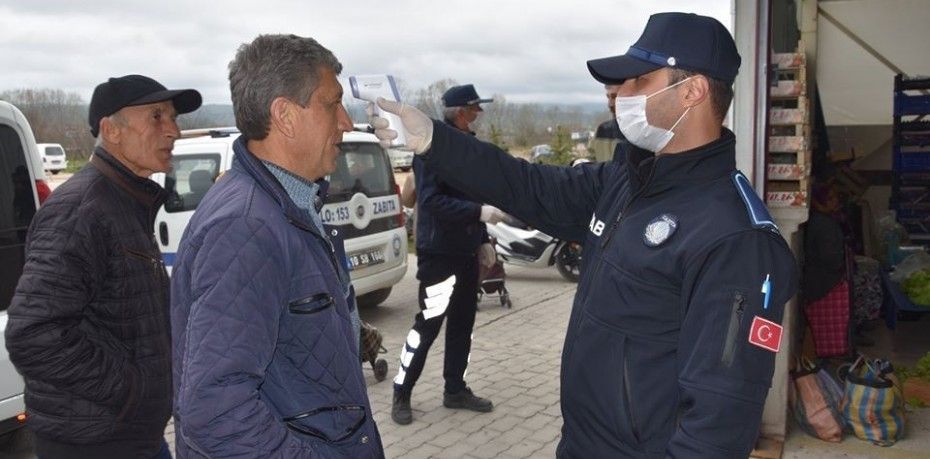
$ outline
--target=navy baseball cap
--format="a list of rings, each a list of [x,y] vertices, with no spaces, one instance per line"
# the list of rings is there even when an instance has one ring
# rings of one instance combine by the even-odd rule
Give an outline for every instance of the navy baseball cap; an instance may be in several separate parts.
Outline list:
[[[493,99],[483,99],[479,97],[473,85],[468,83],[467,85],[455,86],[448,89],[442,96],[442,100],[445,107],[454,107],[476,105],[480,108],[480,103],[486,103],[493,102]]]
[[[93,137],[98,137],[100,120],[117,112],[125,107],[142,105],[171,100],[178,114],[189,113],[200,107],[202,103],[202,97],[200,93],[193,89],[169,90],[163,85],[151,78],[141,75],[126,75],[126,76],[110,78],[96,87],[90,102],[88,120]]]
[[[648,73],[663,67],[678,68],[699,73],[731,84],[737,75],[741,60],[732,36],[722,23],[713,18],[689,13],[669,12],[655,14],[650,17],[640,39],[622,55],[589,60],[587,64],[589,71],[596,80],[605,84],[619,84],[628,79]]]

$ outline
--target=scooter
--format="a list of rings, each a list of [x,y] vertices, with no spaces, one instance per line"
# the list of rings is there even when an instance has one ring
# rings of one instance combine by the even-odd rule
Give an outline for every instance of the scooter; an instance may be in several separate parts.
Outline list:
[[[554,264],[562,277],[572,282],[577,282],[580,274],[581,256],[581,245],[576,242],[558,240],[540,231],[529,227],[514,218],[491,225],[487,225],[488,234],[495,240],[495,248],[499,257],[503,262],[514,265],[535,268],[547,268]]]

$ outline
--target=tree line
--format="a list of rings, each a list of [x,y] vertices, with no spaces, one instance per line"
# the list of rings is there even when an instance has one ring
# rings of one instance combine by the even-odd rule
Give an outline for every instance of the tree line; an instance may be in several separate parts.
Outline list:
[[[539,144],[563,144],[568,133],[593,131],[597,125],[609,116],[605,107],[600,111],[579,106],[508,102],[505,95],[493,94],[494,103],[482,105],[485,111],[474,126],[479,137],[507,149],[512,148],[524,149]],[[31,125],[38,143],[61,143],[70,158],[88,158],[93,151],[95,140],[91,135],[87,123],[88,104],[79,94],[51,88],[27,88],[0,91],[0,99],[10,102],[21,110]],[[408,89],[401,83],[401,98],[438,120],[442,118],[441,94],[456,83],[453,79],[442,79],[420,89]],[[179,126],[183,129],[235,126],[232,104],[206,104],[195,112],[179,117]],[[354,123],[367,123],[364,103],[354,100],[348,94],[345,103]]]

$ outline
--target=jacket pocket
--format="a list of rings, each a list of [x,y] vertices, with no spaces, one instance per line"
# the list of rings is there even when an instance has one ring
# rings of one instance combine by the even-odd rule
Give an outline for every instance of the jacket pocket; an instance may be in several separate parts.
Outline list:
[[[723,366],[728,368],[732,365],[735,355],[739,333],[746,304],[746,296],[744,292],[737,290],[733,293],[731,304],[731,312],[724,343],[721,358],[721,362]]]
[[[330,443],[337,443],[345,441],[357,433],[363,426],[368,417],[364,406],[358,405],[338,405],[319,408],[284,418],[283,420],[289,430]]]
[[[631,415],[634,411],[629,403],[635,394],[628,383],[632,376],[627,365],[628,355],[626,351],[629,339],[624,332],[608,325],[583,311],[576,331],[573,335],[572,352],[563,365],[563,413],[565,417],[565,434],[577,446],[605,443],[622,445],[622,449],[640,450],[639,434],[636,429]]]
[[[626,411],[621,413],[626,416],[629,424],[629,429],[636,444],[640,444],[640,436],[636,421],[633,413],[632,402],[633,398],[631,395],[631,381],[629,371],[629,365],[628,346],[624,346],[622,369],[622,375],[621,382],[623,389],[621,396],[623,407]]]
[[[324,292],[293,301],[288,304],[288,309],[290,313],[297,314],[314,314],[331,307],[335,305],[334,298],[328,293]]]

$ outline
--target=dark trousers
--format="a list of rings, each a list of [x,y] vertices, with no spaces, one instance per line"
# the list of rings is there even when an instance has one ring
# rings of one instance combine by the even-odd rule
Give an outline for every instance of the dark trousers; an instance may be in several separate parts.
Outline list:
[[[418,257],[419,300],[420,312],[416,315],[414,326],[408,334],[401,356],[400,370],[394,381],[395,390],[410,394],[423,369],[429,349],[439,332],[444,318],[448,317],[443,375],[446,393],[455,393],[465,388],[464,375],[467,368],[477,306],[478,270],[476,257],[456,257],[428,255],[424,254]]]

